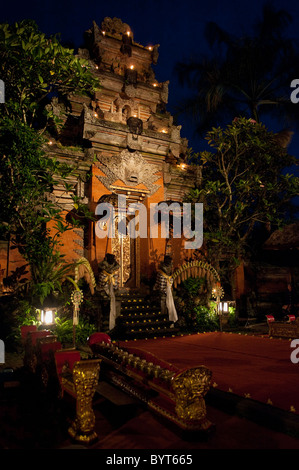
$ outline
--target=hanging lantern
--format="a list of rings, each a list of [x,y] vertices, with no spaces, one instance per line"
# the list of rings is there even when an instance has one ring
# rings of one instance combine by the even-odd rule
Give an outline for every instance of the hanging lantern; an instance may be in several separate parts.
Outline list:
[[[58,309],[60,305],[58,298],[58,294],[57,292],[53,292],[53,293],[45,298],[42,305],[40,304],[36,305],[36,310],[40,319],[40,321],[41,325],[45,326],[49,326],[54,325],[55,321],[55,317],[57,314]]]
[[[224,302],[220,301],[218,306],[218,310],[220,314],[224,314],[228,313],[228,302]]]
[[[234,307],[236,306],[236,302],[235,301],[227,300],[222,300],[224,301],[220,301],[218,305],[218,311],[219,315],[226,315],[229,313],[229,309],[230,307]]]

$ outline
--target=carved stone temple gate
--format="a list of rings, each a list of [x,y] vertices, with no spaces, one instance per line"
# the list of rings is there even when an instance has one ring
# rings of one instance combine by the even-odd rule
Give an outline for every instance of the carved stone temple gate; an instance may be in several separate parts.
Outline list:
[[[115,218],[115,236],[112,240],[112,254],[114,254],[116,259],[120,266],[119,273],[119,283],[120,287],[136,288],[140,287],[140,238],[131,238],[128,234],[124,235],[118,231],[118,225],[119,215],[117,214]],[[127,218],[126,223],[131,222]]]
[[[49,136],[48,155],[73,166],[75,171],[69,182],[73,189],[66,193],[63,185],[55,187],[51,199],[62,207],[64,217],[75,212],[74,203],[70,193],[76,194],[92,214],[96,214],[96,208],[103,197],[121,194],[126,196],[128,204],[132,202],[142,202],[149,209],[151,203],[158,203],[162,201],[182,201],[186,193],[193,187],[197,177],[195,171],[187,166],[188,140],[180,136],[181,126],[174,124],[173,116],[167,111],[169,81],[160,82],[156,79],[153,67],[158,61],[158,45],[142,45],[134,41],[133,30],[118,18],[105,18],[99,27],[94,21],[85,35],[85,45],[78,50],[78,56],[86,60],[89,68],[99,81],[99,89],[91,96],[69,95],[67,106],[56,98],[49,104],[49,108],[63,123]],[[61,238],[63,252],[66,261],[72,262],[84,257],[89,261],[95,272],[107,253],[114,253],[121,266],[120,274],[121,286],[137,288],[142,284],[142,277],[149,279],[164,257],[166,240],[140,238],[135,240],[117,237],[111,240],[96,237],[96,223],[86,220],[84,225],[63,234]],[[179,266],[190,253],[186,253],[180,239],[171,245],[174,266]],[[15,252],[11,251],[8,273],[18,266]],[[7,262],[0,259],[2,267]]]

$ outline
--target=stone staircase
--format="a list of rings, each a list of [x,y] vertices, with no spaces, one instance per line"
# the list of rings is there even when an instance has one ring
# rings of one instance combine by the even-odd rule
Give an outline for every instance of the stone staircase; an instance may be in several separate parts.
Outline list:
[[[117,321],[117,327],[115,333],[119,340],[126,340],[141,339],[176,335],[178,332],[178,328],[175,328],[168,319],[167,313],[163,313],[161,310],[160,302],[150,298],[150,297],[137,292],[125,292],[120,294],[118,298],[121,303],[121,309]]]

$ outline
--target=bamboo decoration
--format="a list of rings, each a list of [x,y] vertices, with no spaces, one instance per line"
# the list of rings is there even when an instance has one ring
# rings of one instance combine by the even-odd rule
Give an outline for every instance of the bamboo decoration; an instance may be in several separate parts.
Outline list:
[[[89,262],[86,258],[82,257],[76,262],[75,273],[75,282],[78,283],[78,281],[82,278],[84,278],[88,284],[90,288],[91,293],[94,294],[94,290],[96,285],[96,282],[94,274]]]
[[[175,288],[182,282],[186,281],[190,277],[197,278],[205,277],[214,285],[220,282],[220,277],[218,273],[213,266],[205,262],[201,261],[192,261],[187,263],[186,263],[181,266],[177,268],[173,275],[173,284]]]

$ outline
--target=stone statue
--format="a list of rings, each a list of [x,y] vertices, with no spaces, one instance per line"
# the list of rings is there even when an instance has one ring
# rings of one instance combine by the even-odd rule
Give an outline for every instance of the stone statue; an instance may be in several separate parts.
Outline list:
[[[136,117],[129,117],[127,121],[127,124],[131,133],[135,135],[141,135],[143,131],[143,124],[142,120]]]

